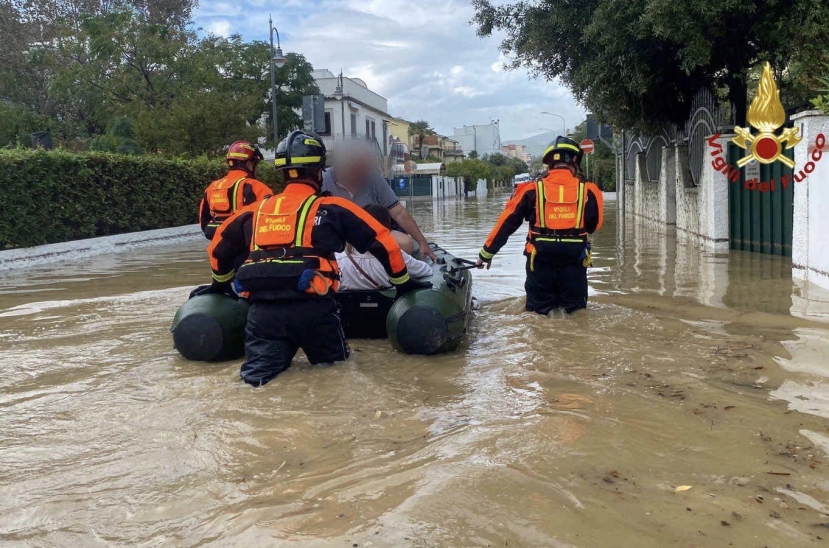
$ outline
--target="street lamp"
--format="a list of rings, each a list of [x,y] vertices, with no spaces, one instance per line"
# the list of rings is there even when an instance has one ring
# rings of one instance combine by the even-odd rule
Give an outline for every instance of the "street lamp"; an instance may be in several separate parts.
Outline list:
[[[566,122],[563,116],[557,114],[544,111],[545,112],[541,112],[541,114],[555,116],[561,119],[563,124],[563,131],[562,136],[566,136]]]
[[[345,139],[345,129],[344,106],[344,95],[345,97],[342,69],[339,74],[338,79],[337,85],[334,92],[334,97],[341,102],[341,115],[342,135],[344,141]]]
[[[275,68],[281,68],[286,64],[287,59],[282,52],[280,42],[278,30],[273,25],[271,16],[269,14],[270,46],[270,70],[271,82],[272,104],[273,132],[274,142],[274,152],[278,143],[277,110],[276,95],[276,89]],[[273,41],[274,33],[276,31],[277,41],[277,46],[275,50]]]

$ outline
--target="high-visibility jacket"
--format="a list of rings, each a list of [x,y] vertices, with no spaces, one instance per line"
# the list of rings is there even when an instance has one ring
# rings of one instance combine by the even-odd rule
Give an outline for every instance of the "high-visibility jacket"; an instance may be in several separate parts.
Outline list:
[[[530,256],[537,252],[557,252],[568,247],[564,244],[585,244],[587,235],[601,228],[603,221],[603,199],[601,191],[592,182],[585,182],[575,176],[567,169],[554,169],[542,180],[519,185],[493,228],[480,252],[481,259],[489,260],[501,249],[511,235],[527,220],[529,225],[525,255]]]
[[[218,227],[237,210],[261,200],[274,193],[267,185],[249,176],[245,171],[237,169],[231,169],[226,176],[211,183],[205,191],[199,207],[199,223],[203,232],[208,239],[212,239]]]
[[[339,288],[339,268],[334,255],[350,243],[359,251],[372,253],[383,265],[393,286],[404,283],[410,279],[400,248],[388,230],[362,209],[345,199],[319,196],[312,185],[293,181],[283,192],[240,210],[221,225],[208,249],[214,280],[227,283],[235,276],[244,291],[249,292],[251,300],[282,300],[331,295]]]

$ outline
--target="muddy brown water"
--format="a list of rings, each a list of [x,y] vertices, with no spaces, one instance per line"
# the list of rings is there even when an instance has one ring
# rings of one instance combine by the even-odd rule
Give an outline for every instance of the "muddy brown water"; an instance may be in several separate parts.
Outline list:
[[[173,351],[168,330],[172,316],[189,291],[207,278],[203,241],[195,241],[3,273],[0,292],[0,545],[35,547],[82,546],[323,546],[764,547],[821,546],[829,543],[829,333],[820,312],[802,304],[787,260],[740,253],[717,255],[701,252],[697,245],[629,220],[619,224],[610,200],[605,229],[595,237],[590,309],[570,318],[545,318],[523,312],[521,238],[517,233],[489,272],[474,272],[477,309],[464,347],[457,353],[428,358],[397,355],[385,341],[353,341],[354,359],[333,367],[312,367],[303,359],[265,388],[252,389],[239,382],[239,362],[210,365],[186,362]],[[498,214],[505,197],[412,206],[424,230],[449,250],[471,259]]]

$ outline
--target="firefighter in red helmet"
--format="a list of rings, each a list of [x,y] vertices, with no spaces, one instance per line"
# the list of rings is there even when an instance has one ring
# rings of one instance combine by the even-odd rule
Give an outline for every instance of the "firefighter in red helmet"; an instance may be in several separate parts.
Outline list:
[[[583,154],[578,143],[568,138],[559,136],[546,150],[542,160],[550,170],[542,180],[518,186],[479,253],[478,265],[488,269],[494,256],[526,219],[530,223],[524,254],[527,258],[525,288],[527,295],[526,310],[546,315],[558,307],[569,313],[586,307],[588,295],[587,269],[591,264],[590,243],[587,236],[601,228],[603,217],[603,196],[595,184],[585,181],[580,169]]]
[[[226,157],[230,169],[224,177],[211,183],[207,188],[199,206],[199,224],[207,239],[212,239],[218,227],[237,210],[260,200],[273,193],[269,187],[255,178],[258,164],[264,158],[258,147],[246,141],[239,140],[230,145]]]

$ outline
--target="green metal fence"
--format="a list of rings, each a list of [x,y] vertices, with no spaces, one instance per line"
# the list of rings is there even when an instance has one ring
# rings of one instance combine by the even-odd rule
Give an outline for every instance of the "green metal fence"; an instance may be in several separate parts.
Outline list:
[[[392,185],[397,196],[403,198],[409,197],[432,196],[432,177],[427,175],[417,175],[410,177],[408,176],[392,178]]]
[[[759,174],[747,167],[741,170],[739,181],[729,181],[730,248],[740,250],[787,256],[792,254],[793,201],[794,191],[794,183],[792,170],[779,161],[769,165],[759,164]],[[734,144],[729,142],[727,156],[728,166],[737,166],[737,160],[745,156],[745,151]],[[788,150],[785,155],[793,159],[793,150]],[[747,184],[746,173],[750,174]]]

